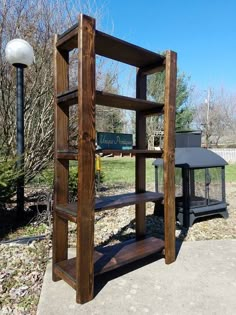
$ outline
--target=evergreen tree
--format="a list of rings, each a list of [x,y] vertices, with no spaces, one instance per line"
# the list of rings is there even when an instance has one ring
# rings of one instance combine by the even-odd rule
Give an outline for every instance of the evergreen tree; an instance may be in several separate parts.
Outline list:
[[[189,105],[189,97],[191,93],[191,88],[188,84],[189,78],[183,73],[178,72],[177,77],[176,100],[176,129],[177,131],[181,130],[190,129],[191,122],[193,121],[193,109]],[[155,74],[148,77],[148,94],[149,98],[150,98],[156,102],[160,103],[164,103],[164,92],[165,72],[160,72]],[[156,119],[152,119],[152,123],[156,124],[156,129],[159,122],[161,123],[159,117],[154,118]]]

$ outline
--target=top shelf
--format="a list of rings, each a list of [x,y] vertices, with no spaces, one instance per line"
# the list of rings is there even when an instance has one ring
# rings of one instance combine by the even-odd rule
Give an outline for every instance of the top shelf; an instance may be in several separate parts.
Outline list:
[[[165,57],[156,53],[150,51],[135,45],[129,43],[112,36],[96,30],[95,35],[95,52],[99,55],[105,57],[134,66],[140,68],[157,68],[162,67],[164,63]],[[58,36],[57,47],[58,49],[68,51],[78,48],[78,23],[62,34]]]

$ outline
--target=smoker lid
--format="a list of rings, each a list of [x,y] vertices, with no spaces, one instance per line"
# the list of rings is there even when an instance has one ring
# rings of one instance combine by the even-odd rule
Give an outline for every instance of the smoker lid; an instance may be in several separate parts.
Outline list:
[[[195,147],[189,147],[185,148],[176,148],[175,151],[175,164],[177,167],[196,168],[217,167],[224,166],[228,164],[224,159],[217,154],[212,151],[203,148]],[[163,164],[163,160],[161,159],[156,159],[153,163],[153,165],[157,166]]]

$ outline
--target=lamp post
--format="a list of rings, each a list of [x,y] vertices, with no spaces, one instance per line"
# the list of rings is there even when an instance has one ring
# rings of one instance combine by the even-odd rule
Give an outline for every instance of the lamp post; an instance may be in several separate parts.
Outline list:
[[[24,40],[20,39],[13,39],[7,43],[5,52],[7,61],[15,67],[17,72],[16,79],[16,120],[17,130],[16,134],[17,154],[17,170],[20,174],[17,181],[17,214],[23,214],[24,208],[24,68],[31,65],[34,61],[34,54],[33,49],[29,43]]]

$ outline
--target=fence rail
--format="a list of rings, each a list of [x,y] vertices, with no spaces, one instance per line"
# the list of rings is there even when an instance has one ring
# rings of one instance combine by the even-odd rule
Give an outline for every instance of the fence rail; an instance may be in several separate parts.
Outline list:
[[[224,159],[225,159],[227,163],[231,164],[236,163],[236,148],[216,148],[212,149],[209,149],[220,156]]]

